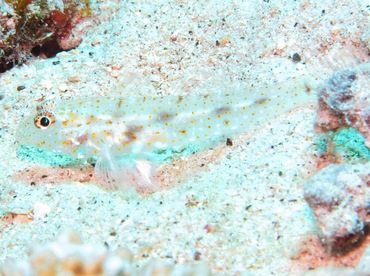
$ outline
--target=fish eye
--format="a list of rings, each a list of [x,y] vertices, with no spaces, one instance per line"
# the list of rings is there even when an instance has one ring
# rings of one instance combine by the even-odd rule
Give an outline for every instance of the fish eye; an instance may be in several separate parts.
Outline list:
[[[48,117],[42,117],[40,120],[40,125],[44,127],[48,127],[50,123],[50,121]]]
[[[49,127],[53,124],[54,124],[55,120],[54,116],[52,113],[48,112],[44,112],[42,113],[37,115],[34,120],[34,123],[36,127],[41,129],[45,129]]]

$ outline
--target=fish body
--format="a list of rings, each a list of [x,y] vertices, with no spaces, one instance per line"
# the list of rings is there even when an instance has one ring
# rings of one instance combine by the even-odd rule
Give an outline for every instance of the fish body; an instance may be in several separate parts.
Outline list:
[[[97,157],[98,161],[95,170],[103,182],[108,182],[116,188],[125,188],[143,186],[151,190],[155,190],[155,186],[151,181],[151,171],[145,163],[140,161],[132,166],[137,172],[134,176],[126,171],[125,167],[130,167],[126,162],[119,161],[130,155],[137,155],[139,160],[145,159],[145,154],[160,149],[175,147],[183,147],[193,142],[207,141],[216,137],[246,132],[254,127],[271,119],[297,106],[312,100],[312,96],[308,95],[305,82],[298,82],[293,85],[276,85],[272,87],[247,91],[207,94],[193,94],[182,96],[144,97],[96,97],[62,101],[45,101],[37,107],[36,113],[28,118],[20,124],[17,137],[20,144],[34,146],[53,151],[60,152],[79,158]]]

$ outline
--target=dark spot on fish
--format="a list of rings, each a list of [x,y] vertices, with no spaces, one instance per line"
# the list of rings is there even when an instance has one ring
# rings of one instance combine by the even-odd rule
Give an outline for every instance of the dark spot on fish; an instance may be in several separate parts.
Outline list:
[[[221,107],[216,109],[215,111],[216,115],[219,115],[228,114],[230,110],[230,107],[224,106],[226,107]]]
[[[182,96],[178,96],[177,99],[177,103],[179,103],[185,98]]]
[[[165,112],[163,112],[158,115],[157,120],[161,122],[165,122],[171,120],[174,116],[173,114]]]
[[[125,143],[130,143],[135,140],[137,139],[137,133],[138,133],[143,129],[139,126],[131,125],[133,126],[128,126],[127,130],[121,133],[125,136]]]
[[[134,132],[138,133],[139,132],[143,129],[142,128],[141,126],[131,125],[133,126],[128,126],[128,130]]]
[[[87,134],[83,134],[85,135],[78,136],[76,140],[81,144],[85,143],[88,139],[88,135]]]
[[[179,131],[181,132],[179,133],[186,134],[186,130],[184,129]]]
[[[265,103],[268,99],[269,98],[264,98],[259,100],[258,100],[254,103],[256,104],[260,104],[261,105]]]
[[[121,100],[120,98],[117,104],[117,108],[120,109],[122,105],[123,101],[122,97]]]
[[[183,99],[185,97],[181,96],[178,96],[178,100],[177,103],[180,103]]]

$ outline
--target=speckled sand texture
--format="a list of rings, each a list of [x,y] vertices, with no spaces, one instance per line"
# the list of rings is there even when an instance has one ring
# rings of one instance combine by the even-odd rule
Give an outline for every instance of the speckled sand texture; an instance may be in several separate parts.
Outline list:
[[[317,231],[309,208],[303,197],[303,182],[309,171],[307,153],[312,145],[315,108],[302,107],[242,136],[233,138],[233,147],[220,146],[188,156],[159,168],[165,189],[143,199],[126,201],[117,192],[107,192],[88,182],[90,170],[67,172],[78,176],[58,175],[62,170],[51,170],[43,163],[35,160],[36,156],[17,156],[18,145],[15,136],[19,121],[30,113],[41,100],[78,98],[94,95],[108,96],[127,95],[159,95],[207,92],[212,93],[229,88],[257,87],[278,82],[288,82],[299,76],[309,76],[312,86],[322,81],[337,68],[365,61],[370,42],[369,7],[364,1],[323,1],[319,0],[299,1],[225,1],[221,0],[199,1],[93,1],[96,17],[91,28],[79,47],[46,60],[32,60],[27,64],[0,75],[1,114],[0,137],[1,158],[0,165],[0,262],[12,257],[19,259],[27,256],[29,246],[36,242],[43,243],[54,240],[63,228],[72,228],[79,232],[86,243],[106,244],[111,249],[126,245],[133,253],[135,260],[140,267],[152,259],[163,259],[176,264],[206,263],[214,271],[229,275],[248,270],[253,275],[277,275],[300,274],[310,266],[291,260],[299,257],[302,248]],[[25,170],[43,172],[43,179],[27,179]],[[294,63],[291,58],[297,52],[302,58],[302,62]],[[66,183],[66,179],[84,179],[84,183],[76,182]],[[13,178],[20,171],[24,177]],[[12,219],[9,214],[22,214]],[[18,86],[26,86],[22,91],[17,90]],[[47,159],[42,153],[37,159]]]

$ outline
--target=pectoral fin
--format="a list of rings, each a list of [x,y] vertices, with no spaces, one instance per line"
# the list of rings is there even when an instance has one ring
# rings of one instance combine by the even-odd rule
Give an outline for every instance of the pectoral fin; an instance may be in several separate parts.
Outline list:
[[[153,183],[152,178],[154,171],[154,165],[148,161],[144,160],[138,160],[127,157],[128,158],[114,156],[108,148],[102,152],[95,166],[95,175],[101,185],[108,190],[122,190],[126,193],[150,193],[158,190],[158,187]]]

